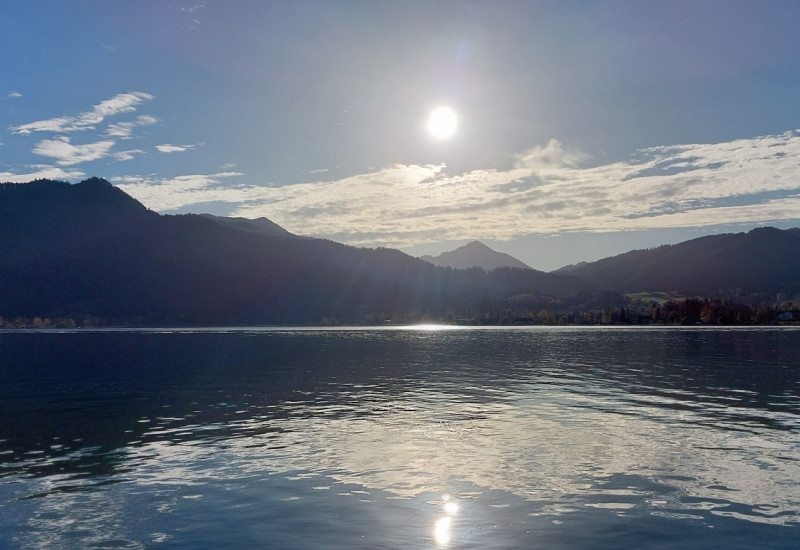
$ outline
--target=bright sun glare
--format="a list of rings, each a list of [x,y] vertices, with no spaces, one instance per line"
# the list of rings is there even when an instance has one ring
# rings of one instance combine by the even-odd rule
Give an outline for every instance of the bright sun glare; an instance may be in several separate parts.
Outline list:
[[[430,135],[438,139],[446,139],[454,135],[458,126],[458,119],[454,110],[448,107],[444,106],[435,109],[430,113],[427,122],[427,129]]]

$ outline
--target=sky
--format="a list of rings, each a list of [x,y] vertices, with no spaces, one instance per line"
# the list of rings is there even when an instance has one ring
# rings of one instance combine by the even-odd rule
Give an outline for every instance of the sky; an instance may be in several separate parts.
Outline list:
[[[437,254],[476,239],[542,270],[715,233],[745,231],[757,226],[798,227],[800,217],[800,2],[773,0],[669,1],[408,1],[70,0],[0,1],[0,181],[23,183],[42,177],[75,182],[94,176],[105,178],[153,210],[163,213],[202,213],[253,218],[266,217],[293,233],[326,238],[357,246],[398,248],[414,255]],[[457,120],[441,136],[428,131],[430,112],[446,106]]]

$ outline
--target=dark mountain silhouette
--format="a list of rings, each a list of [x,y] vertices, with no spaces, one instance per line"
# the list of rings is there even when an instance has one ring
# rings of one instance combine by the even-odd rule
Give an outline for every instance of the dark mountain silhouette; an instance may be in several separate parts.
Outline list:
[[[800,291],[800,229],[781,230],[765,226],[745,233],[713,235],[647,250],[636,250],[594,262],[565,268],[567,273],[595,282],[603,288],[619,292],[663,291],[686,295],[697,295],[709,297],[731,297],[759,294],[774,297],[779,293],[792,297]]]
[[[510,255],[496,251],[478,241],[473,241],[452,251],[442,253],[437,256],[421,256],[420,259],[441,267],[450,267],[456,269],[464,269],[472,267],[479,267],[489,271],[502,267],[509,267],[523,269],[531,269],[527,265]]]
[[[571,273],[575,271],[575,270],[588,264],[588,262],[582,261],[575,264],[570,264],[557,269],[552,271],[554,273]]]
[[[41,179],[27,184],[0,184],[0,315],[7,317],[98,317],[107,323],[149,325],[272,324],[338,322],[365,323],[388,320],[403,322],[430,319],[479,318],[524,303],[528,308],[541,307],[558,297],[564,303],[580,299],[587,285],[577,278],[532,270],[500,269],[487,273],[481,269],[457,270],[438,267],[395,250],[355,248],[326,240],[267,235],[235,229],[200,215],[158,215],[104,180],[95,178],[76,184]]]
[[[208,214],[200,214],[200,216],[207,218],[224,226],[245,232],[265,235],[270,236],[293,236],[293,234],[270,220],[264,217],[252,219],[237,217],[225,217]]]

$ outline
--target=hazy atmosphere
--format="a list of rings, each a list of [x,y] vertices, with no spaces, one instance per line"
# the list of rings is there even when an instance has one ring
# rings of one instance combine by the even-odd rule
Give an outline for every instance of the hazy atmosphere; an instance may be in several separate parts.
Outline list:
[[[721,231],[742,231],[759,225],[800,226],[800,41],[797,34],[800,4],[792,1],[744,2],[558,2],[150,2],[53,1],[3,2],[0,23],[1,70],[0,181],[21,183],[44,177],[75,182],[90,176],[104,177],[151,209],[163,213],[209,212],[218,215],[268,218],[292,232],[360,246],[400,248],[413,254],[436,253],[478,239],[540,270]]]

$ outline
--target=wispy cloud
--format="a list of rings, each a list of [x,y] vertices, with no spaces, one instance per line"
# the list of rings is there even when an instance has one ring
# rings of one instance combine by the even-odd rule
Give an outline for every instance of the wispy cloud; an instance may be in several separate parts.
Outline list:
[[[109,157],[122,161],[132,160],[138,154],[146,154],[143,149],[133,149],[121,151],[111,151],[116,142],[109,140],[105,140],[79,145],[73,145],[68,137],[63,137],[55,139],[39,141],[32,150],[35,154],[53,158],[59,166],[70,166]]]
[[[27,168],[31,171],[24,173],[0,172],[0,182],[15,183],[25,183],[39,179],[48,179],[68,181],[80,179],[85,177],[85,173],[77,170],[65,170],[61,168],[48,165],[34,165]]]
[[[158,122],[158,118],[148,115],[140,115],[134,121],[114,123],[109,125],[106,131],[105,135],[109,137],[124,139],[132,139],[134,130],[138,127],[155,124]]]
[[[265,187],[239,183],[233,186],[221,185],[221,176],[186,176],[169,180],[143,179],[122,183],[122,188],[155,210],[172,210],[210,201],[231,202],[232,215],[251,217],[265,216],[296,233],[323,236],[358,245],[407,246],[424,242],[478,238],[511,239],[528,234],[579,231],[613,231],[800,219],[800,132],[794,132],[714,144],[688,144],[639,150],[629,161],[600,164],[554,140],[542,147],[535,147],[514,156],[514,166],[507,170],[476,170],[460,174],[449,174],[443,165],[393,165],[382,170],[333,181],[303,183],[281,187]]]
[[[176,210],[188,204],[200,204],[217,201],[241,203],[248,200],[250,186],[229,185],[226,181],[244,175],[238,172],[220,172],[212,174],[185,175],[167,179],[162,179],[155,176],[126,176],[112,179],[114,183],[147,206],[163,211]],[[150,205],[160,205],[155,207]]]
[[[194,29],[198,29],[202,23],[200,19],[200,12],[206,8],[205,2],[195,2],[181,8],[181,10],[187,17],[187,23],[190,28]]]
[[[132,160],[138,154],[144,154],[145,151],[138,149],[133,149],[131,150],[127,150],[123,151],[115,152],[110,155],[118,161],[123,161]]]
[[[12,91],[13,92],[9,92],[6,97],[11,98],[20,98],[24,95],[18,92]]]
[[[104,140],[92,143],[77,145],[70,144],[70,138],[64,137],[63,138],[48,140],[42,140],[33,148],[33,152],[39,155],[46,156],[55,159],[57,164],[63,166],[68,166],[100,159],[109,156],[111,148],[114,146],[115,142],[110,140]]]
[[[103,101],[94,106],[92,110],[73,116],[66,116],[37,121],[13,127],[11,129],[13,133],[26,135],[34,132],[71,133],[69,132],[92,130],[108,117],[123,113],[135,111],[137,106],[146,101],[152,100],[153,96],[143,92],[130,92],[119,94],[109,99]]]
[[[178,145],[165,144],[157,145],[155,147],[159,152],[166,153],[182,152],[193,149],[199,144]]]

